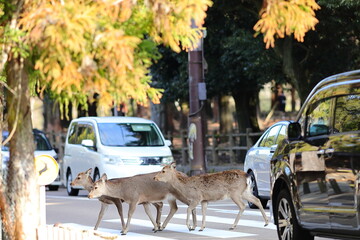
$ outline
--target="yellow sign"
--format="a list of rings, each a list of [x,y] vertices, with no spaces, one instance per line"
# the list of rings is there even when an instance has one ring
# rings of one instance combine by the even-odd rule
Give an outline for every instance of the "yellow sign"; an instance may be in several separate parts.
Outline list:
[[[38,175],[38,184],[41,185],[47,185],[51,183],[55,180],[58,175],[59,171],[59,167],[58,164],[54,158],[48,155],[40,155],[36,157],[35,158],[35,165],[36,171]]]

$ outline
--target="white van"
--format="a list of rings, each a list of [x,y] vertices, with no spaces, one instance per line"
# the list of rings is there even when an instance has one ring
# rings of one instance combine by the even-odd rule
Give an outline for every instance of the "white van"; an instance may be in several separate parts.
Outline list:
[[[173,157],[170,149],[171,141],[165,140],[160,130],[154,122],[146,119],[134,117],[83,117],[71,121],[68,131],[65,144],[63,172],[63,177],[68,194],[74,196],[78,195],[79,189],[70,187],[70,183],[77,174],[92,168],[94,180],[97,180],[105,172],[109,178],[129,177],[134,175],[153,172],[161,170],[162,165],[172,163]]]

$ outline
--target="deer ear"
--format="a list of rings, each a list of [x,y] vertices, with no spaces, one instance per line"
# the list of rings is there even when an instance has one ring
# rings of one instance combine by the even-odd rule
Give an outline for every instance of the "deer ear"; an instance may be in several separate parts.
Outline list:
[[[105,172],[100,179],[104,182],[107,181],[107,176]]]
[[[85,172],[87,176],[90,176],[92,171],[92,168],[89,169]]]
[[[176,162],[172,162],[170,165],[172,169],[176,169]]]

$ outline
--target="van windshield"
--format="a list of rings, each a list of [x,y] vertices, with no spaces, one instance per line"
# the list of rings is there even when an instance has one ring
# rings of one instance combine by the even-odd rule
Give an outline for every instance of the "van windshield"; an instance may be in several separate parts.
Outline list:
[[[106,146],[159,146],[163,146],[164,143],[159,133],[154,124],[144,124],[114,123],[98,123],[100,138],[101,143]]]

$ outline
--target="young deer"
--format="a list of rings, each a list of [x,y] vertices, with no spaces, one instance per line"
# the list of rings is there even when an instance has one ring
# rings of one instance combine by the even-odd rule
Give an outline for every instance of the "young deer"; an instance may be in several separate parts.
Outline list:
[[[181,196],[182,199],[187,199],[187,203],[185,202],[188,206],[186,224],[190,231],[195,229],[196,226],[191,226],[189,218],[191,212],[200,202],[202,207],[202,225],[200,231],[204,230],[205,226],[206,212],[208,201],[216,201],[231,198],[239,208],[239,211],[234,223],[230,229],[231,231],[236,227],[241,216],[245,208],[244,200],[254,203],[260,210],[265,221],[265,226],[268,225],[268,219],[262,206],[260,200],[253,195],[250,189],[250,183],[246,182],[248,177],[246,173],[240,170],[230,170],[216,173],[187,177],[182,176],[176,169],[176,166],[173,162],[173,164],[166,166],[155,176],[154,180],[165,182],[170,184],[177,192],[175,196]]]
[[[114,198],[106,196],[102,196],[98,199],[101,203],[101,207],[96,224],[93,230],[97,230],[103,216],[109,205],[114,204],[117,208],[120,218],[122,226],[122,230],[123,229],[125,228],[125,224],[123,216],[122,205],[121,199],[117,198]],[[92,170],[91,168],[84,172],[80,172],[75,179],[71,182],[70,186],[81,186],[90,193],[94,183],[92,178],[91,175]],[[159,226],[160,226],[160,221],[163,203],[154,203],[153,205],[156,207],[157,211],[157,217],[156,221]]]
[[[129,204],[128,217],[126,225],[122,232],[123,235],[127,234],[132,216],[138,204],[143,204],[146,212],[154,226],[155,232],[158,230],[163,230],[177,210],[176,198],[170,194],[170,187],[167,183],[158,182],[153,180],[155,176],[158,172],[155,173],[143,174],[125,178],[107,179],[107,175],[105,174],[97,181],[94,184],[92,189],[89,194],[88,198],[97,198],[103,196],[107,196],[120,199]],[[152,218],[148,207],[149,203],[156,203],[164,201],[167,198],[170,206],[170,212],[163,224],[160,228]]]
[[[96,224],[93,230],[97,230],[103,216],[105,212],[110,204],[114,204],[117,208],[121,221],[122,227],[123,230],[125,226],[124,218],[123,217],[122,204],[120,199],[103,196],[98,199],[101,203],[101,207]],[[92,188],[94,183],[92,177],[91,179],[91,175],[92,169],[91,168],[84,172],[80,172],[75,179],[71,182],[70,186],[77,186],[82,187],[89,192],[90,192]]]

